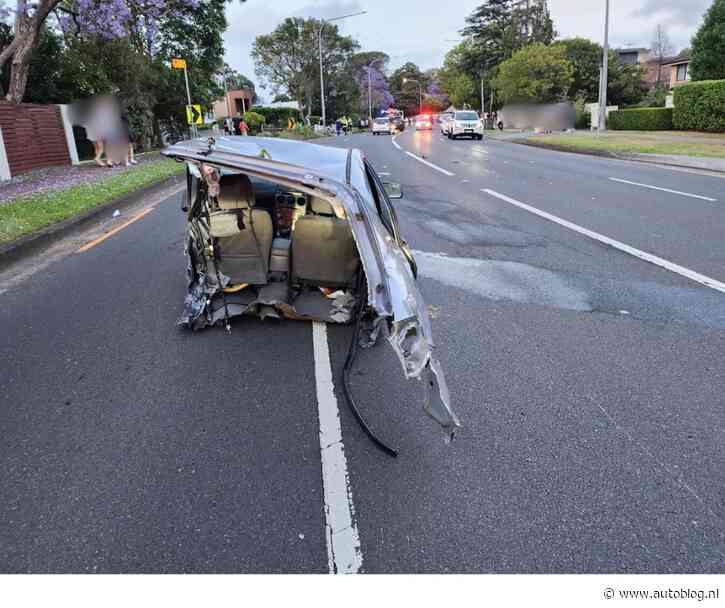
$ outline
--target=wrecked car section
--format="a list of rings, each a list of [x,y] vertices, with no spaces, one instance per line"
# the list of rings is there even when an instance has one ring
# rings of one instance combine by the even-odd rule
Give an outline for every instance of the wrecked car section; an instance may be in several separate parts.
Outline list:
[[[316,320],[332,323],[360,322],[359,345],[366,348],[375,344],[384,325],[388,342],[398,356],[406,378],[422,381],[424,389],[424,411],[442,426],[450,439],[460,424],[450,405],[450,396],[440,364],[433,356],[434,348],[428,313],[404,255],[384,227],[372,206],[366,203],[358,191],[359,184],[348,185],[326,175],[316,173],[310,166],[302,167],[272,160],[268,151],[264,158],[241,155],[222,145],[211,151],[203,140],[176,144],[165,151],[166,155],[185,161],[194,167],[194,173],[203,175],[208,185],[214,188],[214,179],[208,167],[236,171],[291,187],[329,202],[337,216],[348,219],[365,278],[366,293],[356,294],[347,289],[328,290],[312,286],[293,287],[284,282],[247,286],[229,293],[230,278],[220,272],[213,259],[213,241],[203,213],[193,212],[196,205],[209,205],[208,200],[197,200],[189,213],[187,252],[189,256],[189,284],[180,325],[198,330],[237,315],[250,314],[262,317]],[[357,297],[366,297],[363,313],[356,319]],[[354,163],[362,164],[360,152],[351,151]],[[200,191],[197,198],[205,199],[208,193]]]

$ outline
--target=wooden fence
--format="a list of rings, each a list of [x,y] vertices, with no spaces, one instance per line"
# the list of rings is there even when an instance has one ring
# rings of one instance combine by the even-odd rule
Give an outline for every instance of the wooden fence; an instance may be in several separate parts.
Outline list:
[[[58,105],[16,104],[0,102],[0,123],[10,177],[39,168],[61,165],[71,165],[71,160],[66,135],[60,109]]]

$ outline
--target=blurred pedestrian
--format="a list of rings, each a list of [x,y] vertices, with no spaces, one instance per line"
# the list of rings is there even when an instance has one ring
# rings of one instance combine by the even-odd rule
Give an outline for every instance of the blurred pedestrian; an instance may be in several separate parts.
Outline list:
[[[338,118],[335,123],[335,127],[336,135],[339,136],[340,136],[341,131],[342,127],[342,122],[340,118]]]
[[[122,112],[120,119],[121,129],[121,137],[126,141],[125,160],[125,166],[135,165],[139,162],[135,159],[134,152],[134,137],[132,129],[131,129],[128,116],[126,112]]]
[[[240,125],[242,120],[239,112],[236,112],[238,113],[234,116],[232,120],[233,132],[234,135],[241,135]]]
[[[248,135],[249,128],[247,124],[244,120],[243,117],[240,121],[239,126],[240,133],[243,137]]]

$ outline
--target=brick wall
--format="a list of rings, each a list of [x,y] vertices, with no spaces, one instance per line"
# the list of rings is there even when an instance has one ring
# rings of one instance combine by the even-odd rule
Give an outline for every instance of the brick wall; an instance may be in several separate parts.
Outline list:
[[[55,105],[25,104],[12,104],[0,102],[0,123],[11,175],[16,175],[40,168],[57,165],[70,165],[71,162],[59,107]]]

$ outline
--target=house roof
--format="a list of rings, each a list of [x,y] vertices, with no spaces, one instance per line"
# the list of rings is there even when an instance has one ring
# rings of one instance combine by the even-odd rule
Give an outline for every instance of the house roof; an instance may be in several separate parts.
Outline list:
[[[662,65],[672,65],[684,63],[687,63],[691,61],[691,56],[688,54],[682,54],[677,56],[663,59]]]

